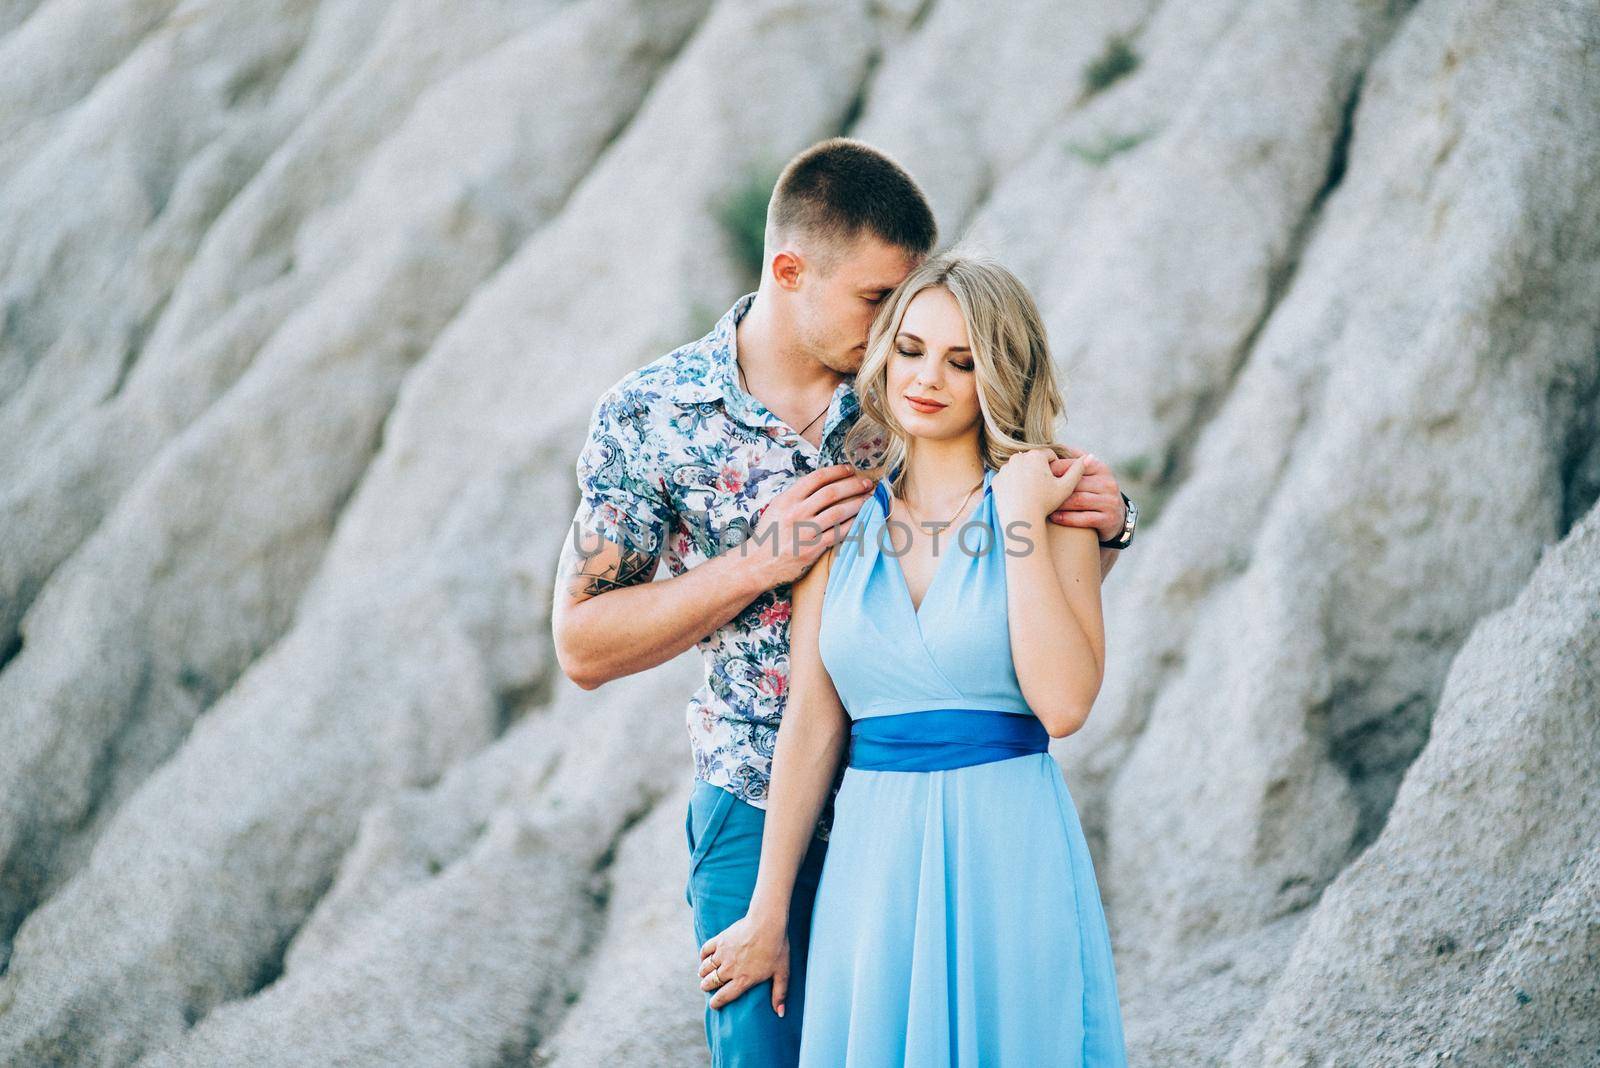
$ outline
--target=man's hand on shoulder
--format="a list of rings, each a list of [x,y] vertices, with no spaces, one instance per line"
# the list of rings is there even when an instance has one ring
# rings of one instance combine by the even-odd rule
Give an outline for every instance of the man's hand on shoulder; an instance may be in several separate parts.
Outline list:
[[[764,589],[795,581],[809,571],[823,552],[845,538],[857,512],[870,497],[874,483],[847,464],[835,464],[810,472],[770,500],[761,511],[751,537],[734,548],[759,571]]]
[[[1126,516],[1126,507],[1116,478],[1108,465],[1093,453],[1083,453],[1068,447],[1069,457],[1050,461],[1050,470],[1058,477],[1066,473],[1075,458],[1081,456],[1085,462],[1077,487],[1049,517],[1050,521],[1063,526],[1090,527],[1097,531],[1099,540],[1111,540],[1122,531]]]

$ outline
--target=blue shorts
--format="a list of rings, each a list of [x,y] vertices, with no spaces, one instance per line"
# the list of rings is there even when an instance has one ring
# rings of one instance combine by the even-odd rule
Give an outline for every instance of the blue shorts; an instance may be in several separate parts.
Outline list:
[[[765,812],[721,788],[697,779],[688,806],[685,828],[691,858],[686,897],[694,912],[695,954],[685,973],[685,982],[696,982],[700,946],[746,914],[754,888],[760,860]],[[771,1008],[772,982],[764,980],[718,1010],[709,1007],[713,992],[705,992],[705,1030],[714,1068],[784,1068],[797,1064],[801,1033],[806,962],[813,905],[828,843],[813,836],[798,874],[789,912],[790,976],[782,1018]]]

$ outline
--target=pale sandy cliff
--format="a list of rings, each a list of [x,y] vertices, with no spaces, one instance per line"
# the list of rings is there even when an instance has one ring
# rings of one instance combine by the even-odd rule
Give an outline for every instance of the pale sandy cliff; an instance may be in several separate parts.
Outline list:
[[[750,282],[733,209],[805,144],[845,131],[891,150],[929,190],[943,229],[1011,262],[1040,296],[1068,389],[1070,442],[1104,455],[1145,510],[1139,538],[1105,585],[1109,671],[1087,728],[1054,746],[1089,832],[1113,931],[1133,1064],[1146,1066],[1598,1065],[1600,1056],[1600,9],[1590,0],[958,0],[786,3],[751,0],[0,0],[0,1065],[703,1065],[682,817],[692,770],[682,717],[696,656],[585,693],[560,675],[549,638],[550,583],[576,495],[572,467],[595,396],[629,370],[702,332]]]

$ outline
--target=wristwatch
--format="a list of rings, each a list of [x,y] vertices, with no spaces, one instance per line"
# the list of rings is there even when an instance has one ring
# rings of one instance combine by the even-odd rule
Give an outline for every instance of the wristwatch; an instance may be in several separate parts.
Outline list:
[[[1133,539],[1137,516],[1137,508],[1133,501],[1124,493],[1122,497],[1126,508],[1126,518],[1122,529],[1116,537],[1098,542],[1101,547],[1121,550],[1129,547]]]

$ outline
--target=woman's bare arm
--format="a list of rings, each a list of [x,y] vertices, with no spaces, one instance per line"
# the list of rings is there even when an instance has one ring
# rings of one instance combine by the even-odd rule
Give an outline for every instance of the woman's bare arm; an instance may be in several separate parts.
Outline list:
[[[788,983],[787,928],[793,889],[839,767],[847,752],[850,722],[818,650],[823,597],[833,554],[831,546],[791,589],[789,694],[778,732],[769,787],[757,879],[747,914],[701,946],[702,989],[715,991],[709,1006],[717,1010],[749,989],[771,977],[773,1008],[781,1013]]]
[[[1008,534],[1005,543],[1019,553],[1006,559],[1009,625],[1014,665],[1023,695],[1052,737],[1063,737],[1081,728],[1103,681],[1105,650],[1100,591],[1102,572],[1098,533],[1091,528],[1069,527],[1047,522],[1040,524],[1014,524],[1015,536]],[[1026,538],[1032,545],[1024,552],[1019,538]]]
[[[818,646],[823,595],[833,552],[830,548],[793,588],[790,628],[790,688],[775,747],[760,865],[749,911],[759,921],[786,924],[793,884],[848,746],[851,723],[821,658]]]

